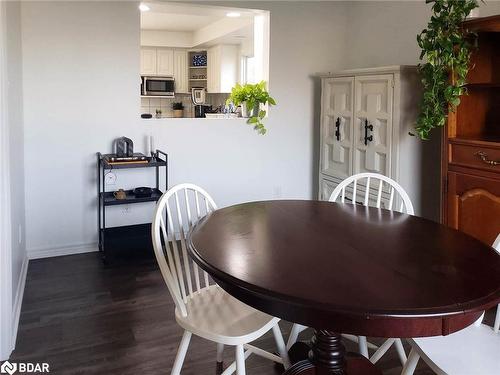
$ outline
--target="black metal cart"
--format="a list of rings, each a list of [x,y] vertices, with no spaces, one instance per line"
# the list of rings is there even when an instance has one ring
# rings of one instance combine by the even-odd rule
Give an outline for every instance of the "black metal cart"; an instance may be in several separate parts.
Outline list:
[[[103,262],[108,262],[110,252],[116,253],[141,250],[142,251],[152,252],[151,231],[151,223],[128,225],[124,226],[106,227],[106,207],[110,206],[158,201],[163,193],[160,187],[160,168],[165,167],[165,192],[168,188],[168,156],[164,151],[157,150],[151,153],[151,157],[148,163],[109,163],[107,158],[114,155],[97,153],[97,186],[98,218],[98,241],[99,249],[102,253]],[[114,195],[114,191],[106,191],[105,180],[106,173],[111,170],[128,169],[134,169],[136,168],[155,168],[156,176],[156,184],[152,191],[151,196],[143,197],[136,197],[132,190],[125,190],[125,199],[117,199]]]

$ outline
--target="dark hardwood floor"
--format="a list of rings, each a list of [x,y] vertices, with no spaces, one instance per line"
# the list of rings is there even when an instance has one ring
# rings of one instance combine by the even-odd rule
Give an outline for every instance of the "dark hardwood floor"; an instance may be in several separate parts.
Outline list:
[[[11,357],[15,361],[49,362],[51,374],[169,374],[182,333],[174,318],[174,305],[153,259],[137,261],[105,268],[97,253],[85,254],[31,261],[29,265],[16,348]],[[215,374],[215,344],[193,336],[182,373],[187,374]],[[247,374],[274,375],[279,373],[270,361],[252,355],[247,361]],[[379,363],[379,367],[387,374],[400,374],[401,367],[393,348]],[[263,348],[273,350],[275,343],[269,334],[256,343]],[[421,360],[416,375],[433,374]],[[225,364],[233,361],[233,351],[229,346],[225,351]],[[286,341],[291,324],[282,321],[281,325]],[[356,350],[356,345],[346,341],[347,350]],[[310,332],[303,332],[302,338],[310,337]]]

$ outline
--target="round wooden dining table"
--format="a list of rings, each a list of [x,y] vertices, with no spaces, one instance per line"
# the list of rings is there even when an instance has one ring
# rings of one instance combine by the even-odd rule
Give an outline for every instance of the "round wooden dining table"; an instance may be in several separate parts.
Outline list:
[[[471,325],[487,309],[500,302],[500,257],[492,248],[469,236],[440,224],[414,216],[359,205],[314,201],[283,200],[246,203],[217,210],[207,216],[196,225],[188,235],[191,256],[227,292],[250,306],[274,316],[315,328],[308,359],[296,363],[286,371],[285,375],[312,374],[380,374],[379,370],[365,358],[354,354],[347,354],[341,340],[341,333],[377,337],[398,338],[447,335]]]

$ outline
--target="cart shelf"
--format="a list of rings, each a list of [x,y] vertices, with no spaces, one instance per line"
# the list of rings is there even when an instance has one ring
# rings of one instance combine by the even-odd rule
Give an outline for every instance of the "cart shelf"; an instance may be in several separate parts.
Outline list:
[[[101,155],[103,168],[107,170],[116,169],[125,169],[140,168],[163,167],[167,166],[166,154],[160,151],[158,153],[151,157],[150,161],[145,163],[132,163],[128,162],[118,163],[108,163],[105,157],[112,156],[109,154]],[[166,156],[164,158],[160,157],[160,153]]]
[[[101,197],[104,197],[104,205],[108,206],[139,203],[150,202],[154,202],[158,201],[163,193],[161,190],[154,188],[153,187],[151,196],[145,197],[136,197],[133,192],[133,190],[125,190],[126,195],[126,199],[116,199],[113,192],[109,192],[101,193]]]

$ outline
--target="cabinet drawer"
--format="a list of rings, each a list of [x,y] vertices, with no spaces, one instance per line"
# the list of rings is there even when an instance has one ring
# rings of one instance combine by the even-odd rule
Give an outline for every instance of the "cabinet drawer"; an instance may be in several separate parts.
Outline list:
[[[498,144],[483,142],[483,144],[476,144],[471,142],[453,141],[450,140],[451,151],[450,162],[452,164],[469,167],[498,172],[500,173],[500,143]]]

